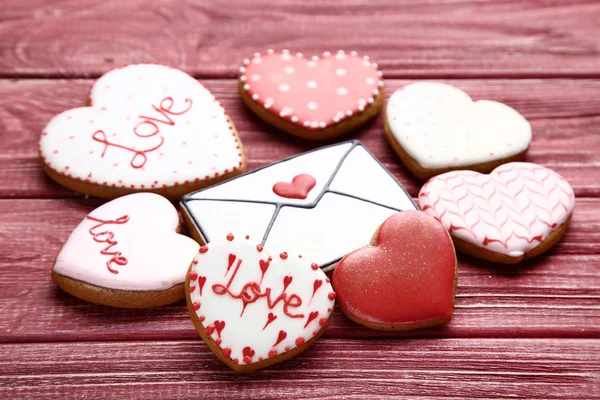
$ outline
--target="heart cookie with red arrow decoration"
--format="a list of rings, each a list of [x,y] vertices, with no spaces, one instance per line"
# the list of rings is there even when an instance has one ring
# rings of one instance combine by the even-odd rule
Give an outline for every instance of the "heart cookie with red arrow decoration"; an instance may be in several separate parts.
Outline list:
[[[446,323],[452,319],[457,275],[457,263],[452,240],[442,225],[435,219],[419,211],[404,211],[393,215],[382,224],[376,233],[370,246],[354,251],[342,259],[333,273],[333,286],[336,292],[339,305],[348,317],[358,323],[374,329],[387,330],[406,330],[431,326]]]
[[[188,308],[194,324],[200,335],[219,359],[235,371],[252,371],[277,363],[294,356],[311,346],[321,335],[328,325],[334,306],[335,294],[328,278],[318,265],[304,259],[302,255],[284,252],[271,254],[260,244],[256,244],[261,238],[229,234],[222,241],[216,240],[201,248],[190,268],[186,284]]]
[[[365,123],[377,114],[384,100],[382,74],[377,65],[366,56],[361,57],[355,52],[347,53],[341,50],[336,53],[325,52],[320,56],[306,57],[300,53],[292,54],[286,50],[279,52],[268,50],[266,54],[255,53],[253,59],[246,59],[240,69],[239,89],[244,102],[260,117],[267,122],[291,134],[310,140],[324,140],[341,135]]]

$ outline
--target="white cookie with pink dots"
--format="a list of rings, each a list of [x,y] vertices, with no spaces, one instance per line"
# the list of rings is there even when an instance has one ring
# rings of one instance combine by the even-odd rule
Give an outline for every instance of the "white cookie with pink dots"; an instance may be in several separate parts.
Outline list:
[[[383,80],[377,64],[371,61],[368,56],[359,56],[355,51],[347,52],[340,50],[333,53],[325,52],[318,56],[306,57],[301,53],[292,53],[286,49],[280,52],[268,50],[265,54],[257,53],[250,59],[244,60],[240,70],[239,85],[243,100],[263,119],[291,134],[313,140],[321,140],[340,135],[366,122],[377,113],[383,102]]]
[[[474,169],[481,172],[488,172],[497,166],[506,162],[522,159],[530,145],[532,137],[531,126],[523,116],[511,107],[499,102],[487,100],[473,101],[469,95],[461,90],[447,84],[432,82],[417,82],[398,89],[391,97],[386,108],[386,124],[388,139],[406,165],[414,174],[423,179],[451,170],[462,169]]]
[[[89,96],[90,107],[75,108],[64,112],[53,118],[44,129],[40,141],[40,154],[46,171],[52,179],[74,190],[101,197],[111,198],[138,191],[153,191],[174,199],[192,190],[205,187],[243,172],[246,166],[241,142],[233,125],[222,106],[208,90],[185,72],[165,66],[152,64],[139,64],[113,70],[104,75],[95,82]]]
[[[269,250],[260,244],[260,238],[231,233],[202,247],[189,269],[187,282],[188,306],[193,322],[199,333],[219,359],[236,371],[251,371],[277,363],[295,355],[312,345],[327,327],[334,307],[335,294],[328,278],[318,265],[299,254],[291,252]]]

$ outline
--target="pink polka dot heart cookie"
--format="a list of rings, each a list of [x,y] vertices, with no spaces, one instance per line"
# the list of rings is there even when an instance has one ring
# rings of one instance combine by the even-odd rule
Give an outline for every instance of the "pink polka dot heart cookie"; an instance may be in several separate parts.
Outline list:
[[[442,83],[432,82],[418,82],[406,86],[393,93],[386,107],[385,129],[388,141],[408,169],[417,177],[424,180],[436,175],[453,170],[468,169],[486,173],[505,163],[524,159],[532,138],[531,126],[523,116],[509,106],[496,101],[484,100],[473,101],[468,94],[457,88]]]
[[[529,163],[515,162],[500,166],[487,175],[471,171],[453,171],[432,178],[421,189],[419,195],[419,205],[424,212],[438,219],[451,234],[457,248],[465,253],[494,262],[514,264],[542,253],[557,243],[567,230],[575,204],[575,196],[572,188],[563,177],[551,170],[540,165]]]
[[[220,239],[201,247],[189,270],[186,283],[188,308],[194,324],[200,335],[219,359],[235,371],[252,371],[277,363],[294,356],[308,348],[318,339],[328,326],[332,313],[336,296],[328,278],[318,265],[297,254],[283,251],[271,251],[258,243],[261,239],[246,235],[228,234]]]
[[[306,57],[300,53],[293,54],[286,50],[279,52],[268,50],[266,54],[255,53],[252,59],[246,59],[240,69],[239,88],[244,102],[262,119],[288,133],[310,140],[324,140],[341,135],[363,124],[376,115],[382,105],[384,99],[382,74],[375,63],[366,56],[361,57],[355,52],[347,53],[341,50],[336,53],[325,52],[320,56]]]
[[[104,198],[113,198],[140,191],[156,192],[173,200],[193,190],[203,188],[242,173],[246,166],[242,145],[234,126],[221,105],[207,89],[183,71],[160,65],[140,64],[112,70],[95,81],[89,96],[90,106],[72,109],[55,116],[44,129],[40,141],[40,154],[45,171],[55,181],[73,190]]]

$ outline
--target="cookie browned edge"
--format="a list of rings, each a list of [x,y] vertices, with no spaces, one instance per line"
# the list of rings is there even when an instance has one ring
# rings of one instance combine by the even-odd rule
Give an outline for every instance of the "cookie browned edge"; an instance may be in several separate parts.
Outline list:
[[[89,195],[109,200],[130,194],[142,192],[148,192],[161,195],[172,201],[178,200],[185,194],[211,186],[239,175],[246,172],[247,162],[243,145],[238,132],[231,118],[227,117],[229,124],[239,146],[239,150],[241,157],[242,165],[236,169],[222,175],[205,180],[201,180],[175,186],[171,186],[164,188],[136,188],[116,187],[88,182],[66,176],[46,164],[42,158],[40,152],[40,161],[46,173],[50,178],[66,188]]]
[[[349,312],[346,311],[340,302],[339,306],[343,313],[351,320],[359,324],[375,330],[390,331],[406,331],[447,324],[452,320],[453,312],[451,314],[448,318],[433,319],[411,324],[391,325],[377,324],[364,321],[354,316]],[[455,268],[452,299],[454,311],[456,296],[456,291],[458,279],[458,265],[455,248],[453,244],[453,249],[455,260]],[[376,230],[369,245],[375,247],[378,245],[377,239],[379,231],[385,222],[385,220]],[[452,238],[446,230],[446,232],[452,245],[453,243]]]
[[[233,363],[232,359],[223,356],[221,349],[210,336],[206,334],[205,329],[193,308],[189,290],[189,274],[193,266],[193,261],[189,267],[185,282],[185,294],[188,311],[191,317],[193,324],[200,336],[219,360],[236,372],[250,372],[265,368],[272,365],[282,362],[303,352],[309,348],[318,340],[328,327],[333,315],[333,309],[329,316],[326,324],[322,326],[315,336],[302,345],[280,354],[272,358],[269,358],[249,364],[250,365],[243,364],[243,360],[239,360],[238,364]]]
[[[529,251],[522,256],[518,257],[511,257],[507,255],[495,252],[472,244],[457,238],[453,238],[454,243],[456,248],[463,253],[492,262],[506,264],[517,264],[522,261],[535,257],[547,251],[560,241],[566,232],[572,217],[572,213],[565,223],[549,234],[540,244]]]
[[[435,176],[448,172],[458,170],[470,170],[482,173],[489,173],[497,167],[506,163],[518,161],[522,161],[525,157],[529,147],[520,153],[500,159],[483,163],[475,164],[458,165],[453,167],[430,169],[422,167],[419,163],[406,152],[397,140],[392,132],[387,120],[387,114],[384,110],[384,128],[386,139],[394,151],[409,171],[415,176],[421,180],[425,181]]]
[[[310,130],[277,116],[266,110],[252,99],[243,88],[243,83],[239,82],[238,86],[240,94],[245,104],[257,115],[263,120],[281,130],[304,139],[316,141],[330,139],[342,135],[363,125],[376,116],[384,102],[384,86],[379,91],[379,93],[375,99],[374,103],[365,108],[362,112],[329,127],[317,130]]]

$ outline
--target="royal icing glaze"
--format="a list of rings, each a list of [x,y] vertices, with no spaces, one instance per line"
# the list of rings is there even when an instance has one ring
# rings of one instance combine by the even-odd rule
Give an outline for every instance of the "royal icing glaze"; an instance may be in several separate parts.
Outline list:
[[[530,144],[532,136],[531,126],[523,116],[509,106],[498,102],[486,100],[473,101],[468,94],[457,88],[445,84],[432,82],[420,82],[408,85],[394,92],[387,105],[386,114],[387,123],[393,136],[403,149],[422,167],[430,169],[454,168],[479,164],[510,157],[526,151]]]
[[[300,346],[313,338],[327,323],[334,306],[335,295],[326,274],[298,254],[278,251],[270,253],[268,248],[256,243],[253,236],[229,234],[201,248],[193,263],[189,273],[189,303],[203,327],[206,334],[211,337],[220,348],[221,354],[236,364],[245,365],[272,358]]]
[[[244,64],[240,69],[240,81],[245,92],[268,112],[308,130],[315,131],[324,129],[359,114],[374,103],[383,85],[382,74],[375,63],[371,62],[368,56],[361,57],[355,52],[346,53],[341,50],[334,54],[326,52],[319,56],[305,58],[301,53],[291,54],[287,49],[279,53],[269,49],[266,54],[255,53],[253,58],[244,60]]]
[[[100,287],[112,289],[146,291],[167,289],[184,282],[187,269],[197,252],[199,245],[193,240],[176,232],[179,222],[178,212],[169,201],[161,196],[149,193],[138,193],[119,198],[105,204],[91,212],[73,231],[57,257],[53,270],[58,274]]]
[[[419,201],[421,209],[428,214],[437,218],[454,237],[482,248],[512,257],[520,257],[535,248],[551,233],[567,221],[574,209],[575,199],[573,189],[563,177],[551,170],[537,164],[516,162],[503,165],[497,168],[488,175],[481,174],[471,171],[454,171],[434,177],[423,186],[419,194]]]
[[[456,264],[456,258],[452,242],[447,232],[441,224],[433,218],[419,211],[405,211],[393,215],[384,222],[377,233],[377,246],[370,246],[354,251],[343,258],[335,270],[332,278],[339,305],[354,318],[367,323],[388,326],[400,327],[404,325],[412,325],[450,318],[453,311]]]
[[[134,189],[158,189],[208,180],[239,169],[243,164],[242,155],[239,143],[224,109],[211,93],[197,81],[182,71],[161,65],[139,64],[113,70],[98,79],[91,90],[90,99],[92,106],[68,110],[54,117],[43,130],[40,142],[40,153],[45,165],[67,177],[104,186]]]
[[[398,211],[417,209],[412,200],[402,187],[359,141],[349,141],[302,154],[259,169],[210,188],[185,196],[182,202],[182,209],[190,216],[203,241],[207,243],[230,232],[237,234],[248,232],[264,245],[273,248],[290,248],[328,270],[345,254],[369,243],[373,232],[386,218]],[[303,175],[312,188],[301,196],[280,196],[273,190],[274,186],[282,182],[288,183]]]

